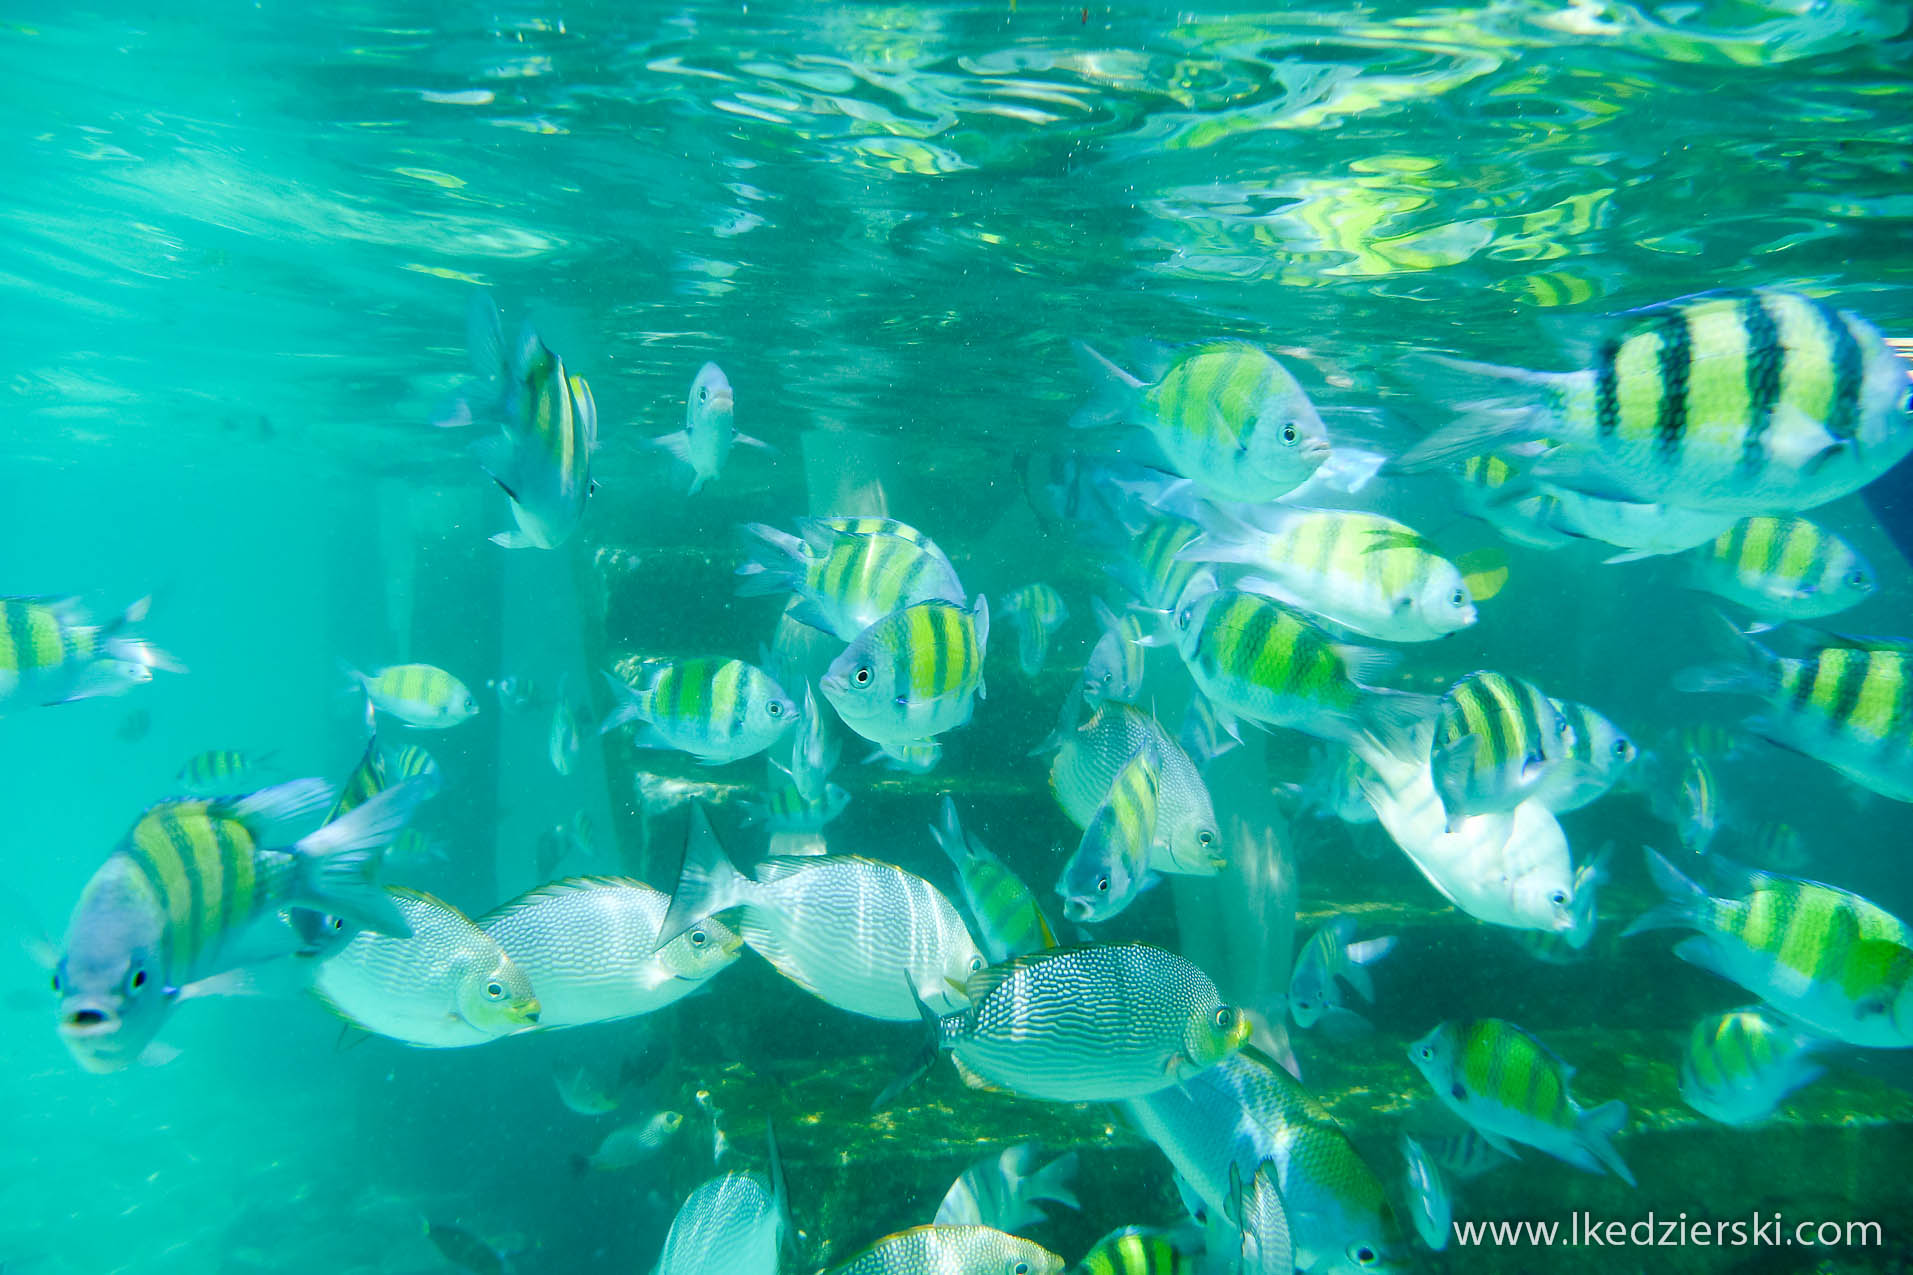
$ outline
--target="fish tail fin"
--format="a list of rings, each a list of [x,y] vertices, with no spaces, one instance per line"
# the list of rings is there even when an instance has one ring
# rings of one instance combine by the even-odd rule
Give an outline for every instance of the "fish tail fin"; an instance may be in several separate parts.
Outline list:
[[[1651,847],[1643,847],[1650,875],[1665,897],[1665,901],[1642,914],[1623,933],[1622,937],[1657,929],[1688,929],[1701,927],[1712,901],[1705,889],[1683,873],[1667,858]]]
[[[1089,428],[1119,424],[1143,383],[1084,342],[1074,340],[1072,347],[1079,365],[1091,383],[1091,397],[1070,417],[1071,428]]]
[[[1385,958],[1396,947],[1397,939],[1393,936],[1385,936],[1348,945],[1346,950],[1347,963],[1337,974],[1364,1000],[1372,1004],[1375,998],[1373,976],[1367,967]]]
[[[125,630],[145,620],[150,611],[153,595],[147,594],[135,600],[101,630],[101,647],[111,657],[143,665],[148,668],[180,673],[187,672],[186,667],[173,656],[143,640],[125,635]]]
[[[621,677],[611,672],[606,672],[604,676],[612,691],[615,706],[600,725],[599,734],[605,734],[619,726],[631,721],[648,721],[650,702],[649,693],[633,687]]]
[[[1437,711],[1439,700],[1435,697],[1418,693],[1367,687],[1356,708],[1356,726],[1364,747],[1375,746],[1386,752],[1402,756],[1410,755],[1416,730]]]
[[[657,939],[657,947],[662,948],[703,919],[744,902],[749,896],[750,882],[730,860],[712,828],[703,803],[693,801],[682,870]]]
[[[970,852],[953,799],[946,793],[941,804],[939,822],[931,826],[931,835],[959,872],[970,858]]]
[[[1718,630],[1727,637],[1739,658],[1728,662],[1685,668],[1676,673],[1673,680],[1676,689],[1686,692],[1763,694],[1772,687],[1779,659],[1772,651],[1736,626],[1724,616],[1718,616]]]
[[[1610,1141],[1611,1137],[1625,1127],[1629,1115],[1625,1104],[1617,1099],[1580,1113],[1577,1122],[1577,1134],[1580,1144],[1604,1167],[1632,1187],[1636,1185],[1635,1178]]]
[[[1073,1188],[1079,1157],[1077,1152],[1071,1151],[1058,1156],[1048,1164],[1025,1179],[1019,1194],[1027,1201],[1050,1201],[1080,1212],[1082,1206]]]
[[[1433,398],[1452,402],[1465,413],[1463,418],[1431,433],[1419,443],[1384,466],[1383,473],[1414,472],[1517,444],[1547,438],[1551,423],[1541,404],[1573,374],[1550,373],[1430,355],[1406,359],[1416,369],[1417,379],[1434,383]],[[1481,396],[1481,382],[1491,382],[1514,393],[1495,398]]]
[[[412,929],[376,880],[384,850],[400,832],[426,794],[427,785],[414,778],[382,792],[294,844],[292,851],[298,856],[293,899],[298,905],[337,915],[386,935],[409,937]]]
[[[734,571],[738,578],[735,589],[737,596],[758,596],[793,590],[804,577],[804,559],[810,555],[804,540],[762,523],[741,524],[737,532],[738,545],[745,559]]]
[[[905,977],[906,986],[917,1008],[925,1030],[920,1047],[900,1074],[890,1082],[872,1103],[871,1112],[881,1111],[930,1070],[935,1064],[941,1050],[942,1034],[942,1019],[922,998],[917,991],[914,981]]]
[[[473,373],[483,380],[492,381],[510,374],[510,361],[505,346],[501,317],[498,307],[488,291],[482,288],[473,290],[468,298],[465,320],[468,356]]]

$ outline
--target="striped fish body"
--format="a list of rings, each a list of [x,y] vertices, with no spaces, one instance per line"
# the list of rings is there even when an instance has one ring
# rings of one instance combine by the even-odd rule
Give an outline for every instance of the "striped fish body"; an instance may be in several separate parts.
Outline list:
[[[1125,703],[1107,702],[1098,706],[1078,731],[1066,731],[1050,771],[1051,786],[1063,810],[1076,825],[1086,829],[1106,801],[1118,775],[1134,757],[1153,748],[1159,758],[1157,813],[1147,864],[1151,870],[1181,875],[1214,875],[1222,861],[1219,825],[1204,779],[1186,752],[1164,732],[1153,717]]]
[[[1558,699],[1549,701],[1567,724],[1570,742],[1563,764],[1552,769],[1536,790],[1535,798],[1556,814],[1581,808],[1608,792],[1627,775],[1640,756],[1638,746],[1611,721],[1588,705]]]
[[[1829,1042],[1795,1029],[1773,1013],[1755,1007],[1699,1020],[1691,1031],[1681,1061],[1681,1095],[1698,1112],[1724,1124],[1747,1127],[1765,1123],[1789,1094],[1817,1079],[1825,1071],[1815,1059]]]
[[[1312,510],[1277,507],[1237,516],[1218,511],[1209,517],[1204,535],[1182,551],[1198,561],[1238,564],[1245,574],[1238,587],[1264,594],[1365,637],[1413,643],[1432,640],[1475,624],[1475,603],[1458,567],[1438,554],[1415,530],[1382,515],[1350,510]]]
[[[1355,943],[1356,920],[1351,916],[1337,915],[1314,930],[1296,959],[1288,990],[1289,1009],[1299,1027],[1310,1028],[1326,1015],[1350,1015],[1343,990],[1344,984],[1364,1001],[1374,1002],[1373,979],[1367,967],[1389,955],[1397,943],[1392,935]]]
[[[1080,923],[1106,921],[1123,911],[1149,883],[1148,860],[1157,835],[1161,756],[1155,747],[1148,745],[1136,752],[1117,774],[1101,806],[1092,815],[1077,848],[1065,866],[1057,887],[1068,919]]]
[[[369,675],[353,671],[351,675],[377,710],[415,727],[426,729],[443,729],[458,725],[478,712],[478,705],[471,693],[459,680],[441,668],[425,664],[408,664],[387,667]]]
[[[831,665],[820,683],[823,694],[853,731],[879,745],[900,747],[928,743],[934,736],[969,722],[976,697],[984,693],[983,665],[988,635],[988,603],[979,595],[972,610],[944,601],[921,602],[886,616],[861,633]]]
[[[1085,665],[1080,684],[1083,701],[1093,706],[1109,700],[1130,703],[1140,691],[1145,670],[1145,650],[1149,640],[1139,617],[1128,610],[1119,618],[1098,598],[1094,604],[1102,632]]]
[[[966,835],[958,819],[953,800],[945,796],[941,824],[932,826],[932,835],[955,868],[960,888],[975,923],[981,949],[991,964],[1056,946],[1054,937],[1040,906],[1026,884],[1003,862],[976,839]]]
[[[389,770],[386,754],[374,734],[368,740],[359,762],[341,787],[326,817],[328,824],[341,818],[398,782]]]
[[[569,700],[561,696],[554,710],[548,736],[548,759],[557,773],[562,776],[569,776],[575,764],[580,748],[580,738],[575,713]]]
[[[1632,1175],[1607,1140],[1626,1123],[1626,1108],[1616,1101],[1586,1112],[1569,1095],[1570,1068],[1531,1035],[1506,1020],[1484,1019],[1443,1024],[1409,1047],[1409,1058],[1422,1073],[1443,1103],[1491,1141],[1524,1143],[1595,1174],[1608,1169],[1633,1186]]]
[[[1019,667],[1025,676],[1034,677],[1046,663],[1054,634],[1068,619],[1069,611],[1065,600],[1055,588],[1046,584],[1038,583],[1022,587],[1009,595],[1001,607],[1017,633]]]
[[[772,746],[792,727],[798,716],[798,707],[767,672],[742,660],[711,658],[643,660],[634,674],[636,687],[615,676],[608,680],[620,703],[603,725],[607,730],[628,720],[642,723],[633,736],[634,747],[681,750],[708,764],[724,764],[757,754]]]
[[[1063,1259],[1032,1242],[983,1226],[929,1226],[913,1228],[881,1239],[848,1262],[831,1270],[830,1275],[1060,1275],[1065,1266]]]
[[[1750,639],[1743,640],[1748,659],[1746,666],[1688,670],[1677,678],[1681,689],[1752,693],[1765,700],[1768,711],[1745,722],[1748,731],[1827,764],[1866,789],[1900,801],[1913,801],[1913,652],[1891,644],[1826,646],[1810,658],[1779,657]]]
[[[737,959],[742,946],[736,933],[711,917],[659,949],[657,940],[671,897],[634,879],[569,878],[531,890],[476,922],[508,955],[537,991],[540,1007],[539,1029],[551,1030],[651,1014],[698,990]]]
[[[1183,551],[1203,534],[1200,524],[1179,517],[1165,516],[1150,520],[1130,539],[1124,559],[1112,564],[1111,572],[1143,608],[1173,615],[1186,599],[1215,589],[1214,573],[1199,563],[1182,557]]]
[[[1541,401],[1533,419],[1516,429],[1488,427],[1487,437],[1549,435],[1564,444],[1535,471],[1553,481],[1631,500],[1745,515],[1807,509],[1860,488],[1913,449],[1904,370],[1877,331],[1856,315],[1787,291],[1759,289],[1699,295],[1648,308],[1601,346],[1592,368],[1562,376],[1489,370],[1535,388]],[[1412,454],[1410,460],[1474,449],[1485,431],[1465,426],[1438,436]]]
[[[777,1275],[779,1253],[785,1226],[783,1214],[763,1174],[730,1172],[704,1182],[688,1195],[675,1216],[652,1275]]]
[[[1161,1150],[1213,1216],[1225,1216],[1234,1206],[1231,1179],[1245,1180],[1266,1160],[1274,1162],[1290,1222],[1297,1267],[1324,1275],[1355,1275],[1392,1269],[1399,1245],[1396,1223],[1382,1183],[1329,1112],[1286,1071],[1253,1049],[1245,1049],[1186,1081],[1126,1105],[1134,1122]]]
[[[1178,649],[1199,690],[1212,701],[1225,726],[1238,717],[1267,726],[1289,728],[1345,743],[1396,736],[1425,707],[1421,698],[1364,687],[1353,676],[1350,663],[1362,654],[1333,644],[1327,635],[1301,614],[1259,594],[1224,589],[1183,606],[1175,616]]]
[[[1567,842],[1558,822],[1538,801],[1523,802],[1513,812],[1463,817],[1451,828],[1428,763],[1409,760],[1390,752],[1370,749],[1362,754],[1367,767],[1357,778],[1386,832],[1446,899],[1480,920],[1517,929],[1568,931],[1576,925],[1574,878]]]
[[[1072,1269],[1072,1275],[1196,1275],[1202,1266],[1200,1258],[1179,1251],[1168,1234],[1145,1227],[1126,1227],[1107,1235],[1097,1242]]]
[[[419,1048],[452,1048],[476,1045],[538,1025],[540,1006],[529,980],[497,942],[451,905],[422,892],[389,887],[387,892],[411,928],[411,937],[395,938],[363,930],[318,966],[311,991],[334,1012],[357,1027]]]
[[[1114,1101],[1141,1096],[1183,1081],[1239,1048],[1251,1028],[1248,1019],[1222,1003],[1211,979],[1178,955],[1140,943],[1067,947],[1015,958],[972,976],[967,987],[969,1008],[943,1018],[939,1027],[940,1047],[953,1052],[965,1079],[1050,1101]]]
[[[1696,853],[1704,853],[1712,842],[1720,823],[1720,804],[1719,785],[1711,765],[1702,754],[1689,754],[1683,764],[1675,798],[1675,822],[1683,845]]]
[[[1491,671],[1479,671],[1456,682],[1443,697],[1436,720],[1431,755],[1431,769],[1451,825],[1467,816],[1511,811],[1542,788],[1570,762],[1575,739],[1569,718],[1538,688],[1523,679]]]
[[[226,749],[215,749],[196,754],[182,766],[175,778],[186,792],[200,796],[217,796],[241,793],[260,788],[259,775],[270,768],[270,754],[261,755]]]
[[[148,599],[140,599],[106,627],[93,625],[77,599],[0,596],[0,711],[117,693],[150,679],[153,667],[178,670],[172,659],[143,641],[123,634],[125,627],[145,617]]]
[[[1848,542],[1805,518],[1791,516],[1762,515],[1744,518],[1691,556],[1693,586],[1746,607],[1762,619],[1777,622],[1808,620],[1836,614],[1862,602],[1877,589],[1877,578],[1868,563]]]
[[[598,439],[595,399],[583,378],[568,374],[562,360],[527,326],[511,367],[511,405],[502,434],[477,445],[480,464],[510,499],[517,532],[494,535],[491,540],[506,547],[554,549],[564,544],[576,530],[591,492],[590,461]]]
[[[1220,342],[1181,351],[1156,383],[1139,387],[1129,422],[1147,427],[1174,471],[1197,482],[1208,494],[1225,500],[1269,502],[1304,483],[1329,456],[1328,436],[1318,413],[1293,375],[1265,351],[1246,343]]]
[[[393,786],[415,780],[423,781],[427,795],[436,794],[442,785],[442,775],[437,762],[425,748],[416,744],[405,744],[390,751],[386,760],[388,784]]]
[[[872,517],[801,518],[796,537],[762,524],[748,524],[739,533],[746,559],[738,568],[738,593],[748,596],[788,591],[798,595],[790,610],[793,618],[850,642],[885,616],[923,602],[941,600],[960,606],[966,601],[960,582],[945,553],[917,529],[892,519]]]
[[[1493,453],[1469,456],[1462,460],[1455,474],[1459,508],[1463,513],[1490,524],[1507,542],[1548,551],[1570,545],[1581,533],[1558,526],[1552,518],[1545,487],[1527,477],[1527,464]]]
[[[1898,972],[1869,966],[1868,962],[1913,948],[1913,936],[1901,920],[1858,895],[1827,885],[1760,871],[1740,871],[1730,883],[1736,897],[1713,897],[1661,856],[1649,852],[1649,870],[1669,901],[1638,918],[1626,934],[1661,928],[1688,928],[1698,932],[1675,946],[1675,955],[1741,985],[1778,1011],[1821,1034],[1856,1045],[1893,1048],[1913,1045],[1913,1022],[1896,1013]]]
[[[833,783],[827,783],[819,799],[813,801],[772,762],[768,783],[760,797],[742,803],[754,817],[763,821],[773,833],[818,833],[842,814],[851,799],[848,791]]]

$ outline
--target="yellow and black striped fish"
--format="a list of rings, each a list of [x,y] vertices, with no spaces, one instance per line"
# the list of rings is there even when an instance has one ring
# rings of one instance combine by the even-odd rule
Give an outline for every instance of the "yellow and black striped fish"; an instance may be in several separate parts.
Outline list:
[[[1163,756],[1153,739],[1134,752],[1117,773],[1101,803],[1089,819],[1076,850],[1064,868],[1056,890],[1064,899],[1065,917],[1079,923],[1104,921],[1122,912],[1150,882],[1149,856],[1157,835]]]
[[[185,671],[170,655],[123,631],[146,617],[151,598],[141,598],[105,626],[94,626],[76,598],[0,597],[0,711],[22,706],[45,705],[120,693],[131,686],[152,680],[152,670]]]
[[[1803,517],[1761,515],[1743,519],[1707,545],[1690,552],[1692,586],[1745,606],[1766,622],[1807,620],[1836,614],[1862,602],[1877,589],[1877,579],[1870,565],[1848,541]]]
[[[1451,831],[1462,817],[1511,810],[1539,791],[1571,762],[1575,737],[1568,716],[1539,688],[1520,678],[1486,669],[1468,675],[1451,686],[1441,701],[1431,748],[1431,767]]]
[[[252,753],[228,749],[212,749],[195,755],[182,766],[175,778],[185,792],[198,796],[218,796],[245,792],[258,788],[260,773],[271,771],[274,752]]]
[[[619,704],[601,726],[601,733],[631,720],[641,723],[632,740],[637,747],[678,749],[714,765],[754,755],[773,745],[797,721],[798,706],[767,672],[742,660],[713,658],[644,660],[635,669],[636,687],[614,673],[606,677]]]
[[[925,534],[897,520],[875,517],[801,518],[796,537],[763,524],[746,524],[738,532],[746,560],[737,568],[739,596],[751,596],[789,591],[798,595],[789,612],[793,618],[849,642],[886,615],[921,602],[940,599],[960,606],[966,598],[953,567],[942,551]]]
[[[931,827],[933,837],[952,862],[981,947],[991,963],[1055,946],[1055,939],[1039,904],[1026,884],[982,843],[964,833],[953,800],[946,794],[941,809],[941,822]]]
[[[1755,514],[1811,508],[1864,486],[1913,450],[1913,427],[1905,369],[1876,329],[1857,315],[1781,289],[1705,293],[1645,308],[1601,345],[1591,366],[1572,373],[1549,373],[1442,360],[1454,369],[1521,387],[1527,398],[1439,430],[1399,460],[1406,470],[1469,456],[1519,441],[1549,438],[1558,444],[1532,471],[1537,477],[1596,496],[1699,510]]]
[[[1040,582],[1025,586],[1011,593],[1003,602],[1002,613],[1009,618],[1017,633],[1019,666],[1025,676],[1034,677],[1046,663],[1053,634],[1069,618],[1069,609],[1061,594],[1052,586]]]
[[[830,665],[819,686],[845,723],[860,735],[888,749],[921,744],[970,720],[975,698],[985,694],[983,664],[988,641],[989,613],[986,599],[979,595],[971,609],[940,600],[918,603],[883,618],[864,632]]]
[[[262,917],[289,905],[335,916],[387,933],[406,934],[406,924],[374,880],[383,849],[402,828],[422,794],[411,786],[392,789],[366,802],[343,818],[293,842],[278,841],[274,826],[318,813],[333,797],[324,781],[305,778],[232,799],[166,801],[149,809],[87,885],[73,916],[54,983],[62,999],[60,1032],[78,1061],[90,1070],[109,1071],[128,1065],[146,1048],[174,1004],[193,987],[246,961],[234,940]]]
[[[1191,1255],[1179,1248],[1168,1232],[1132,1225],[1110,1233],[1097,1242],[1073,1269],[1073,1275],[1195,1275],[1202,1267],[1200,1254]]]
[[[509,497],[517,530],[492,535],[492,542],[508,548],[557,548],[567,542],[580,523],[586,502],[596,486],[590,476],[591,459],[597,444],[597,414],[594,398],[585,379],[568,373],[563,362],[526,323],[516,348],[506,355],[497,308],[484,293],[474,295],[471,322],[474,361],[497,364],[506,388],[502,432],[480,442],[474,450],[481,467]]]

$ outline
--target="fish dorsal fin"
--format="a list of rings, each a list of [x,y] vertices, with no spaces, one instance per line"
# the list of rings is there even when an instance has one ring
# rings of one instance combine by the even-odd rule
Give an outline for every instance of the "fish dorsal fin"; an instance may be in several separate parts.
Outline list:
[[[547,899],[567,897],[605,889],[636,889],[667,897],[663,892],[636,878],[591,875],[566,878],[550,882],[526,892],[487,913],[484,920],[488,921],[514,915],[530,908]]]

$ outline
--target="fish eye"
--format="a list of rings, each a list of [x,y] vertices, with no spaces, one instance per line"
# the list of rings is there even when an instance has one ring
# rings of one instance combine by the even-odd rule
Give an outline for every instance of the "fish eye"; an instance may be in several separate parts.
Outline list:
[[[327,918],[330,928],[335,932],[342,932],[346,926],[343,917],[337,916]]]
[[[1099,893],[1107,894],[1110,890],[1111,884],[1109,877],[1105,876],[1100,878],[1097,883],[1097,889]]]
[[[868,666],[858,667],[854,675],[854,680],[857,685],[861,686],[869,684],[872,674],[871,670]]]
[[[1281,437],[1285,444],[1293,444],[1297,441],[1299,434],[1294,424],[1291,423],[1284,426]]]
[[[783,706],[780,702],[773,700],[768,703],[767,708],[768,714],[772,717],[780,717],[783,713]]]
[[[1374,1249],[1364,1245],[1356,1248],[1353,1254],[1356,1261],[1362,1265],[1369,1265],[1375,1262],[1377,1255]]]
[[[1848,574],[1846,581],[1849,586],[1856,589],[1871,589],[1871,583],[1866,573],[1856,569]]]
[[[1185,607],[1178,615],[1178,627],[1184,630],[1188,629],[1191,622],[1193,607]]]
[[[51,980],[51,987],[53,992],[58,993],[62,990],[62,982],[60,974],[57,971],[53,973]]]
[[[708,936],[701,928],[690,931],[689,940],[693,947],[704,947],[708,942]]]
[[[142,967],[133,971],[129,980],[129,986],[134,990],[139,990],[147,984],[147,973]]]
[[[1011,1267],[1011,1275],[1029,1275],[1030,1268],[1028,1262],[1018,1261]]]
[[[1215,838],[1213,833],[1206,829],[1198,832],[1198,841],[1201,846],[1207,847],[1213,844]]]
[[[1548,894],[1549,901],[1556,906],[1564,906],[1569,902],[1567,892],[1558,889]]]
[[[1613,752],[1615,756],[1624,760],[1632,756],[1633,750],[1631,742],[1625,739],[1618,739],[1613,746]]]
[[[1230,1008],[1225,1006],[1218,1009],[1213,1016],[1213,1021],[1216,1028],[1225,1031],[1231,1028],[1235,1019],[1234,1011]]]
[[[709,393],[708,387],[704,386],[699,386],[697,394],[698,402],[702,404],[708,401]]]
[[[985,963],[980,956],[974,956],[969,963],[969,972],[975,973],[985,968]]]
[[[1423,1045],[1418,1048],[1417,1053],[1419,1058],[1424,1061],[1432,1061],[1434,1056],[1432,1047],[1427,1045]]]
[[[487,983],[485,990],[488,999],[499,1000],[504,998],[505,990],[501,983],[495,980]]]
[[[1450,600],[1452,605],[1457,608],[1465,606],[1468,601],[1468,595],[1465,589],[1455,589],[1451,595]]]

